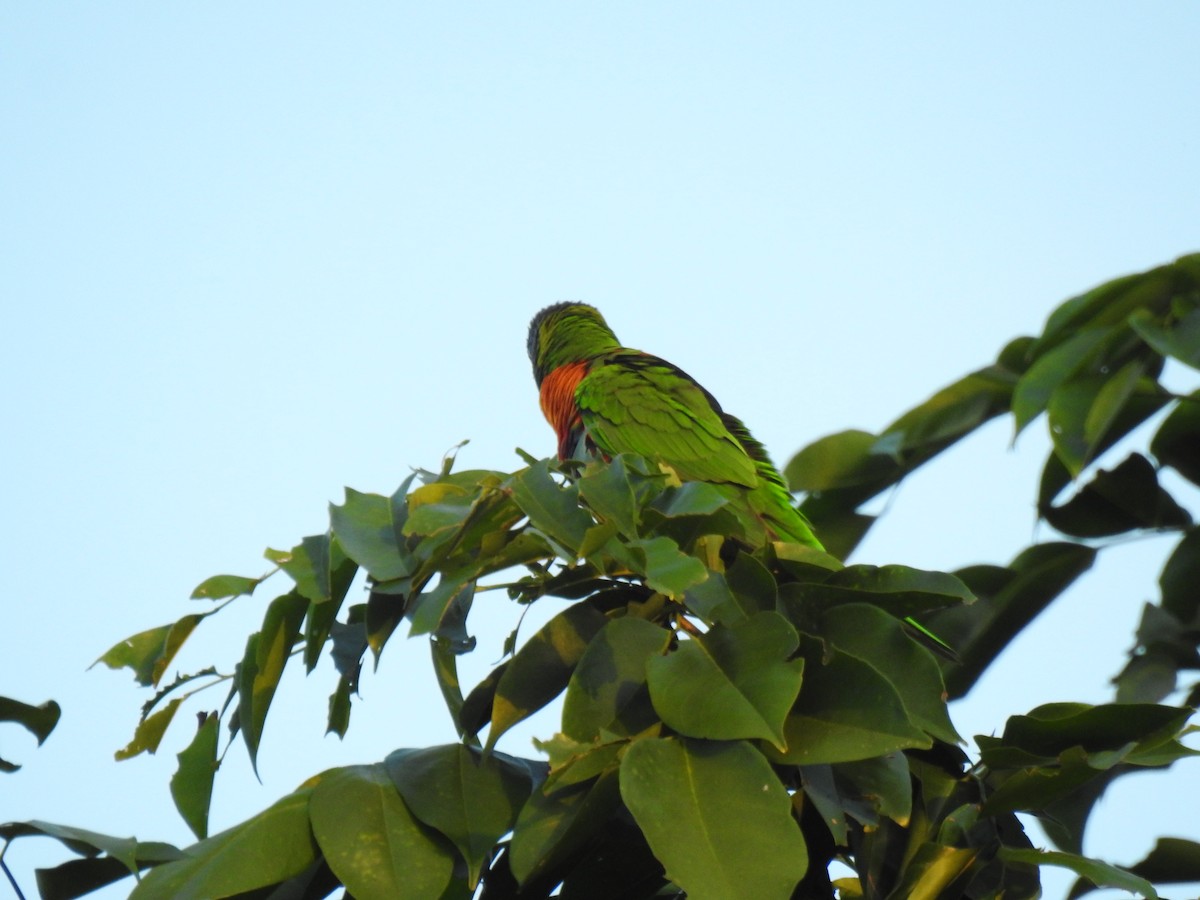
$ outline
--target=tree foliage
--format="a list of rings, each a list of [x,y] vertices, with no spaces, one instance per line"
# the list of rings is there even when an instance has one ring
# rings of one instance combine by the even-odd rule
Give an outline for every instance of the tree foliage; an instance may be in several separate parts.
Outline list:
[[[276,567],[267,577],[214,576],[192,594],[215,606],[132,636],[100,657],[153,691],[123,758],[154,751],[194,690],[227,681],[225,707],[203,717],[170,783],[171,797],[198,841],[182,850],[37,821],[0,825],[5,840],[40,834],[60,840],[78,858],[37,874],[43,898],[72,898],[133,873],[135,898],[270,897],[440,898],[649,897],[1033,898],[1039,893],[1039,866],[1063,866],[1080,874],[1075,896],[1103,884],[1154,898],[1154,885],[1200,876],[1200,843],[1165,838],[1147,859],[1124,868],[1082,856],[1082,837],[1093,804],[1117,777],[1195,755],[1182,743],[1200,688],[1179,679],[1200,665],[1200,535],[1182,498],[1200,479],[1200,390],[1175,394],[1160,380],[1166,364],[1194,375],[1200,364],[1200,254],[1096,287],[1056,308],[1040,335],[1011,341],[993,363],[943,389],[877,434],[851,430],[816,441],[791,459],[785,471],[830,554],[789,543],[755,543],[714,485],[675,482],[638,456],[566,464],[532,458],[517,472],[443,469],[411,476],[390,497],[347,490],[326,531],[266,555]],[[328,731],[346,734],[363,663],[391,651],[398,627],[427,644],[443,697],[461,740],[450,745],[395,750],[376,763],[325,771],[250,820],[210,836],[208,813],[224,727],[256,760],[282,675],[330,654],[339,675],[328,706]],[[980,760],[967,759],[945,704],[966,694],[1002,649],[1121,536],[1149,531],[1179,535],[1161,573],[1159,602],[1147,605],[1112,704],[1052,703],[997,722],[996,737],[979,737]],[[842,564],[874,522],[862,506],[986,422],[1010,414],[1017,434],[1044,415],[1052,440],[1037,495],[1037,513],[1059,536],[1026,548],[1007,564],[974,565],[949,574],[893,565]],[[517,607],[555,596],[571,602],[534,635],[511,634],[506,658],[464,694],[457,659],[473,650],[471,603],[483,590],[504,591]],[[163,682],[175,654],[204,621],[233,602],[250,603],[282,581],[228,676],[211,667]],[[519,758],[495,749],[506,730],[561,698],[561,730],[539,742],[537,758]],[[1038,816],[1057,849],[1035,850],[1015,814]],[[361,571],[369,581],[366,603],[350,603],[350,585]],[[950,644],[950,655],[904,621],[908,616]],[[17,720],[31,727],[47,721],[26,708]]]

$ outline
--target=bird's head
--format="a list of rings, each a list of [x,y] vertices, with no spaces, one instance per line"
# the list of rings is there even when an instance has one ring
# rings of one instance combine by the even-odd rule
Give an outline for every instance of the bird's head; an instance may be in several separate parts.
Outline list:
[[[546,375],[563,365],[590,360],[621,345],[598,310],[589,305],[576,302],[563,302],[546,307],[537,314],[530,323],[527,347],[536,382],[540,386]]]

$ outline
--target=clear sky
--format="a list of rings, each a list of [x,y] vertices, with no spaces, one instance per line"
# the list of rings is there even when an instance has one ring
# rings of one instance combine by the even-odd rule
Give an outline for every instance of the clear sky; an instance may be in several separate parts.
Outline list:
[[[810,440],[849,427],[877,429],[942,385],[989,361],[1012,335],[1035,332],[1055,303],[1096,283],[1200,249],[1200,4],[1162,3],[351,4],[8,3],[0,7],[0,267],[3,410],[1,695],[63,704],[64,721],[41,750],[11,725],[0,730],[0,751],[26,768],[0,780],[0,820],[38,818],[143,838],[189,842],[166,787],[193,720],[182,713],[157,756],[114,764],[144,699],[126,673],[84,668],[118,639],[201,608],[186,597],[208,574],[264,572],[261,552],[322,530],[343,486],[384,493],[465,438],[462,465],[507,470],[520,466],[513,449],[552,453],[523,348],[528,319],[546,303],[579,298],[600,306],[623,341],[679,363],[748,423],[781,464]],[[240,745],[231,750],[216,784],[213,830],[238,822],[326,766],[377,760],[393,749],[454,739],[432,690],[425,647],[395,640],[363,688],[346,741],[322,737],[332,667],[285,680],[267,723],[257,784]],[[943,568],[1007,560],[1036,536],[1032,502],[1045,439],[1041,422],[1011,450],[1008,422],[996,423],[904,486],[855,560]],[[1000,730],[1006,717],[1050,700],[1106,701],[1165,545],[1142,541],[1113,556],[1054,606],[953,713],[963,734]],[[1116,862],[1135,862],[1159,833],[1200,839],[1195,816],[1200,764],[1183,762],[1168,774],[1126,778],[1097,809],[1086,849]],[[232,667],[271,594],[227,610],[184,649],[178,668]],[[494,661],[516,615],[498,595],[479,629],[476,676]],[[32,895],[32,868],[68,858],[51,842],[24,841],[8,857]],[[503,739],[501,749],[529,754],[528,736],[554,730],[546,718]],[[1047,879],[1051,898],[1070,879]]]

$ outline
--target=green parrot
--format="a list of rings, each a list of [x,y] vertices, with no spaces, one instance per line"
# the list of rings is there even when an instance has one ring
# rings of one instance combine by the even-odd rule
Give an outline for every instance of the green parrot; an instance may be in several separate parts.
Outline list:
[[[681,480],[726,485],[745,499],[754,538],[781,540],[823,550],[808,521],[796,508],[784,480],[762,447],[741,421],[725,412],[713,396],[681,369],[657,357],[621,346],[597,309],[583,303],[565,302],[544,308],[531,320],[527,347],[539,389],[541,409],[557,435],[559,459],[598,453],[608,458],[624,452],[640,455],[674,473]]]

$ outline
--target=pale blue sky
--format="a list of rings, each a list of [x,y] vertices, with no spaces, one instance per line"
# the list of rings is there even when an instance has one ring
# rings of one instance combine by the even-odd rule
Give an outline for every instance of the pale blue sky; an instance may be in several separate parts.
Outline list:
[[[6,4],[0,8],[0,281],[3,297],[5,627],[0,632],[0,694],[63,703],[64,721],[41,751],[12,727],[0,732],[3,755],[26,765],[0,782],[0,820],[37,817],[119,834],[188,842],[166,787],[191,721],[182,714],[158,755],[115,765],[143,699],[125,673],[83,669],[117,639],[195,610],[189,590],[210,573],[265,571],[260,552],[325,528],[325,506],[347,486],[383,493],[466,437],[464,466],[515,469],[514,447],[552,453],[523,349],[527,321],[544,304],[567,298],[598,304],[624,341],[679,363],[750,424],[781,464],[811,439],[849,427],[877,428],[942,385],[989,360],[1010,336],[1036,331],[1055,303],[1098,282],[1200,249],[1200,5],[1179,3],[647,4]],[[237,745],[216,782],[214,830],[241,820],[325,766],[381,759],[390,749],[452,740],[448,716],[429,702],[426,648],[395,641],[363,689],[346,742],[321,737],[331,671],[284,682],[260,752],[261,788]],[[1011,453],[1006,422],[989,428],[904,487],[856,559],[943,568],[1007,560],[1034,535],[1032,499],[1045,438],[1034,427]],[[1001,728],[1005,717],[1050,699],[1104,700],[1153,579],[1140,573],[1164,552],[1153,542],[1125,548],[1054,607],[953,714],[964,734]],[[1200,769],[1185,762],[1169,775],[1128,779],[1097,811],[1087,849],[1119,862],[1139,859],[1159,832],[1199,838],[1194,816]],[[179,657],[180,668],[232,664],[263,610],[257,599],[227,611]],[[498,595],[482,632],[476,675],[495,659],[515,614]],[[56,845],[26,841],[8,856],[31,892],[30,868],[67,858]],[[546,720],[504,738],[505,750],[528,754],[528,735],[553,730]]]

